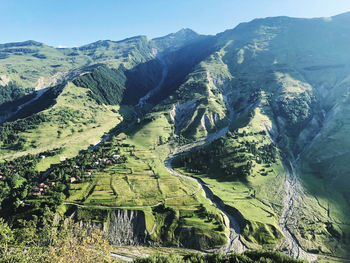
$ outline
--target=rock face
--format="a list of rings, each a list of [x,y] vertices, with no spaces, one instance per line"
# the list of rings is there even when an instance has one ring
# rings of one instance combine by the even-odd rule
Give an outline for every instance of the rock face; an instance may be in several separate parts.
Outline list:
[[[110,217],[108,231],[109,240],[116,245],[135,245],[142,244],[146,243],[147,234],[145,222],[145,216],[142,211],[126,210],[116,210],[111,212]]]
[[[195,111],[196,106],[196,102],[195,100],[191,100],[184,103],[175,105],[174,109],[171,111],[170,115],[173,120],[175,124],[175,134],[178,135],[180,131],[188,125]]]

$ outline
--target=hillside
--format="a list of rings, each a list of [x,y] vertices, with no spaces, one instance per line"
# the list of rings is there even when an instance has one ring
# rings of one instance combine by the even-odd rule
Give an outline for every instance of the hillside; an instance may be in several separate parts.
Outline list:
[[[3,160],[0,169],[2,191],[0,198],[2,216],[16,228],[18,219],[32,220],[45,212],[45,206],[62,217],[71,217],[80,222],[94,222],[110,235],[110,241],[118,246],[139,244],[177,246],[198,249],[242,252],[251,249],[271,249],[283,251],[296,258],[313,261],[326,255],[349,259],[350,209],[348,150],[349,103],[350,15],[347,13],[329,18],[302,19],[283,17],[257,19],[213,36],[204,36],[187,29],[152,40],[140,36],[118,41],[105,40],[75,48],[58,49],[33,41],[0,45],[0,155]],[[55,186],[39,193],[33,190],[39,183],[55,182]]]

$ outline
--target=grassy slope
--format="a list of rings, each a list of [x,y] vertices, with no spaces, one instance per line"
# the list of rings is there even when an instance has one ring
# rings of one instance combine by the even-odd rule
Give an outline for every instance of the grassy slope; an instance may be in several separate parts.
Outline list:
[[[214,167],[204,174],[190,173],[191,169],[179,168],[179,170],[187,174],[200,177],[207,183],[215,195],[219,197],[228,205],[237,208],[248,222],[246,229],[243,229],[243,236],[246,241],[248,246],[256,248],[262,246],[270,247],[276,245],[281,237],[281,233],[278,226],[279,216],[283,194],[283,190],[281,187],[285,178],[283,168],[279,160],[268,169],[266,163],[253,161],[252,169],[245,182],[239,181],[236,177],[228,178],[224,175],[219,173],[219,169]],[[215,154],[212,156],[214,165],[218,162],[217,157],[224,161],[227,166],[239,167],[243,163],[235,163],[234,159],[240,155],[243,159],[251,155],[250,153],[240,153],[237,155],[234,150],[244,146],[246,143],[257,142],[257,148],[271,143],[269,136],[257,134],[265,129],[263,125],[271,121],[257,109],[253,118],[244,126],[235,130],[240,134],[246,133],[246,136],[241,136],[237,139],[226,137],[224,138],[225,148],[224,153],[217,156]],[[237,123],[241,121],[240,118]]]
[[[61,159],[65,157],[69,158],[77,154],[82,149],[86,148],[91,144],[96,144],[100,139],[104,133],[112,128],[122,120],[121,116],[118,112],[119,106],[102,106],[93,101],[87,94],[87,89],[76,87],[72,83],[68,83],[61,94],[57,97],[57,103],[51,108],[40,113],[47,117],[48,121],[42,123],[34,128],[20,134],[21,137],[25,138],[26,143],[22,151],[1,150],[2,158],[9,159],[30,153],[38,153],[46,150],[63,147],[63,152],[57,156],[45,158],[38,165],[38,170],[42,171],[47,169],[51,163],[58,163]]]
[[[285,178],[281,162],[279,161],[268,169],[268,176],[262,176],[261,171],[264,167],[264,163],[260,164],[254,163],[251,175],[245,183],[237,181],[227,180],[214,172],[202,174],[194,174],[182,168],[179,170],[190,175],[199,176],[206,182],[216,195],[222,199],[225,203],[238,209],[249,222],[244,234],[249,246],[258,248],[261,244],[268,243],[276,245],[281,237],[278,225],[278,217],[281,207],[282,196],[278,197],[282,192],[281,186]],[[227,100],[231,102],[231,106],[236,114],[247,108],[251,103],[252,88],[243,84],[231,74],[228,66],[224,61],[232,51],[230,45],[230,41],[219,50],[198,65],[195,71],[189,75],[186,81],[175,94],[181,103],[193,99],[197,100],[197,104],[193,115],[187,116],[189,121],[187,127],[183,128],[180,134],[193,140],[207,134],[207,131],[199,120],[205,114],[209,116],[218,112],[221,120],[208,132],[212,132],[228,123],[227,119],[228,111],[223,100],[223,94],[227,95]],[[252,120],[246,122],[243,117],[238,119],[233,125],[240,128],[238,132],[245,132],[252,135],[245,136],[238,141],[230,139],[228,141],[234,148],[249,142],[255,139],[259,141],[260,146],[271,143],[269,137],[255,134],[265,130],[265,125],[272,126],[270,119],[258,108]],[[220,158],[227,158],[227,162],[233,162],[229,153],[226,157],[220,156]],[[271,191],[271,185],[275,186],[275,191]],[[230,153],[229,147],[224,148]],[[253,195],[255,190],[255,198]]]
[[[117,68],[122,62],[125,67],[129,69],[140,63],[147,61],[151,56],[152,48],[153,44],[144,37],[137,37],[116,42],[110,41],[100,41],[77,48],[66,48],[62,49],[50,47],[40,43],[33,44],[32,42],[26,42],[9,44],[5,47],[0,45],[0,53],[5,53],[9,56],[0,60],[0,75],[5,75],[7,80],[14,81],[21,87],[29,87],[33,88],[37,86],[39,78],[42,78],[43,85],[40,85],[41,89],[49,83],[48,78],[58,73],[66,73],[69,71],[77,69],[81,67],[96,64],[104,64]],[[17,49],[31,50],[30,53],[21,52]],[[36,57],[36,53],[43,56],[40,58]]]
[[[350,211],[349,207],[350,199],[348,174],[349,168],[349,153],[347,150],[350,143],[348,135],[349,131],[349,110],[348,97],[344,96],[343,101],[333,108],[330,112],[323,128],[311,145],[302,156],[300,163],[300,171],[304,180],[304,185],[313,198],[308,204],[317,202],[318,206],[318,216],[328,226],[322,225],[323,231],[332,233],[332,239],[324,240],[326,246],[325,250],[335,253],[339,253],[339,242],[346,243],[348,242],[347,234],[350,233]],[[306,232],[311,233],[317,231],[305,223]],[[302,217],[300,213],[296,216]]]
[[[294,19],[285,17],[262,19],[242,24],[234,30],[224,32],[219,36],[223,43],[231,42],[227,47],[228,51],[223,59],[232,74],[243,89],[262,90],[267,98],[269,109],[266,113],[273,121],[272,132],[278,144],[291,161],[301,153],[298,170],[301,176],[305,195],[297,201],[297,207],[290,221],[300,226],[292,230],[304,248],[316,250],[340,256],[348,256],[348,220],[349,216],[348,193],[348,178],[345,173],[348,169],[346,147],[348,143],[347,134],[347,103],[349,67],[348,66],[350,38],[348,34],[342,33],[348,30],[349,13],[330,19]],[[320,134],[309,148],[309,143],[321,130]]]
[[[113,166],[95,174],[93,181],[89,183],[75,184],[71,191],[71,195],[66,202],[77,202],[89,207],[95,207],[102,206],[127,209],[140,209],[144,211],[146,216],[146,227],[148,232],[152,233],[151,238],[155,241],[162,241],[169,244],[176,245],[182,234],[175,231],[178,221],[182,218],[182,228],[194,227],[200,232],[199,236],[207,236],[209,241],[202,243],[204,249],[224,244],[226,239],[223,232],[216,231],[217,225],[207,220],[198,213],[199,205],[203,204],[207,211],[218,215],[222,219],[218,210],[212,206],[204,196],[204,192],[198,190],[198,185],[191,180],[171,175],[166,171],[163,162],[170,151],[170,146],[166,144],[160,144],[160,136],[165,143],[171,135],[172,128],[164,112],[152,113],[152,120],[142,122],[127,133],[126,138],[123,134],[118,137],[125,146],[121,150],[121,154],[125,154],[128,158],[127,163]],[[153,207],[162,203],[176,212],[176,221],[172,223],[173,227],[166,231],[168,238],[164,238],[163,227],[165,219],[162,214],[152,212]]]
[[[111,67],[118,68],[122,63],[126,69],[130,69],[141,63],[146,62],[154,56],[156,47],[160,53],[174,44],[178,48],[193,41],[199,37],[199,35],[189,30],[185,30],[164,37],[153,40],[149,40],[144,36],[139,36],[126,39],[119,41],[109,41],[111,40],[100,41],[79,47],[75,48],[54,48],[38,42],[32,41],[21,42],[4,44],[0,45],[0,85],[4,86],[7,82],[12,81],[16,83],[23,88],[44,88],[58,78],[73,70],[74,71],[84,66],[90,66],[96,64],[104,64]]]
[[[6,76],[8,80],[16,82],[20,86],[24,88],[35,88],[40,82],[44,85],[38,85],[42,88],[49,84],[49,76],[52,76],[59,72],[68,72],[73,67],[83,66],[88,61],[88,57],[69,57],[65,56],[62,50],[54,48],[38,43],[38,46],[30,43],[24,43],[19,47],[16,46],[12,47],[0,48],[1,53],[5,48],[9,56],[5,59],[0,59],[0,75]],[[35,53],[10,52],[11,50],[15,50],[19,48],[26,49],[31,49]],[[40,54],[45,56],[47,58],[38,58],[32,55],[35,54]],[[41,81],[38,81],[41,77]]]

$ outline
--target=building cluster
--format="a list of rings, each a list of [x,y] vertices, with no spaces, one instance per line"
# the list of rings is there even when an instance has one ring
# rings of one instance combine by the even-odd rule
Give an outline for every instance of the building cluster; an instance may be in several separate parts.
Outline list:
[[[37,186],[36,186],[32,189],[31,196],[36,197],[43,195],[46,189],[55,184],[55,182],[54,181],[50,181],[47,183],[41,183]],[[73,183],[79,181],[83,178],[84,178],[88,177],[92,175],[94,171],[94,169],[88,169],[83,172],[82,171],[81,177],[79,176],[73,176],[68,178],[67,182],[69,183]],[[92,164],[95,166],[102,164],[111,164],[114,160],[118,160],[121,156],[117,154],[115,154],[108,159],[102,158],[95,159],[94,163]],[[73,168],[76,169],[80,169],[80,165],[74,165]],[[67,167],[71,166],[71,162],[66,164]],[[3,177],[0,177],[0,181],[1,179]]]
[[[35,197],[42,195],[42,194],[45,190],[46,189],[50,187],[51,186],[55,185],[55,182],[54,181],[50,181],[46,184],[47,183],[41,183],[37,186],[32,189],[31,195]]]

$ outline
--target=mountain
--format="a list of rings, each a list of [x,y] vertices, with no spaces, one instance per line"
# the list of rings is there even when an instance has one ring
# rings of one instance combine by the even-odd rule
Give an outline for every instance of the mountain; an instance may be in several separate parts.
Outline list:
[[[0,167],[2,193],[0,197],[2,216],[19,229],[18,219],[33,220],[33,215],[41,216],[46,206],[62,217],[71,216],[82,222],[92,221],[104,227],[115,244],[159,244],[188,247],[196,249],[220,249],[224,252],[263,248],[284,251],[294,257],[312,261],[326,256],[349,258],[350,212],[348,131],[350,56],[349,12],[334,17],[307,19],[280,17],[257,19],[213,36],[202,36],[187,28],[152,41],[140,36],[118,41],[99,41],[82,47],[58,49],[33,41],[0,45],[0,118],[0,156],[5,160]],[[39,194],[34,190],[39,183],[55,182],[55,186]]]

